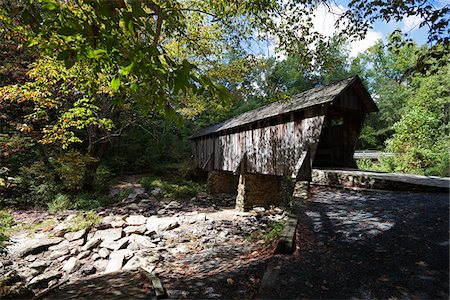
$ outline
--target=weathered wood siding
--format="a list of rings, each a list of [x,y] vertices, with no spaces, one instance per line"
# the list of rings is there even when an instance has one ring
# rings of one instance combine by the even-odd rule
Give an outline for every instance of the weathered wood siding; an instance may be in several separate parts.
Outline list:
[[[311,157],[315,157],[314,156],[322,129],[324,119],[324,115],[294,119],[294,114],[291,115],[291,121],[270,125],[260,124],[253,129],[250,125],[247,129],[216,136],[207,136],[195,139],[193,142],[193,152],[199,168],[200,167],[209,170],[238,171],[239,165],[246,154],[246,172],[253,173],[275,175],[291,175],[303,151],[310,149]]]

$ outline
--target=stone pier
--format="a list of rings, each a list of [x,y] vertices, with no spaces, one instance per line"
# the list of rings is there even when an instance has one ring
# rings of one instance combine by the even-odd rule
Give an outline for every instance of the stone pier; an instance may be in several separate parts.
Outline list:
[[[212,195],[225,194],[236,195],[237,193],[239,176],[235,175],[231,172],[223,171],[217,171],[216,170],[208,172],[208,178],[207,185],[208,193]]]
[[[287,179],[280,176],[253,174],[241,174],[239,177],[239,182],[237,190],[236,205],[236,209],[241,211],[248,210],[255,206],[260,206],[268,208],[272,205],[279,206],[287,206],[289,200],[292,193],[292,184]]]

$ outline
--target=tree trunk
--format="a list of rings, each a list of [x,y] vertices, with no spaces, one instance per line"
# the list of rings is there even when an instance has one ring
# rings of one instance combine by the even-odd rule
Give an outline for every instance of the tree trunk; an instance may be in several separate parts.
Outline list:
[[[87,152],[88,161],[85,166],[85,170],[83,186],[83,191],[94,191],[95,187],[94,185],[96,172],[109,146],[109,141],[101,141],[99,142],[95,140],[97,128],[91,128],[89,131],[88,147]]]

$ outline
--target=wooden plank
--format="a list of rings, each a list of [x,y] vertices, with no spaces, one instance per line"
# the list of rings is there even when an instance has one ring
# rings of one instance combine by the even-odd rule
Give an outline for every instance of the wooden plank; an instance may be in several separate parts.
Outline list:
[[[153,269],[147,269],[143,267],[138,267],[139,272],[144,276],[151,282],[156,295],[157,300],[158,299],[167,297],[167,293],[164,289],[160,280],[157,276],[152,273],[154,269],[152,265]]]

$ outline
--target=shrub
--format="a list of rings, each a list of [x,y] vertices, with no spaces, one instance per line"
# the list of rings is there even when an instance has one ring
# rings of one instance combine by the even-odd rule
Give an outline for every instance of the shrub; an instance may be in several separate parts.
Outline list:
[[[274,241],[278,240],[281,235],[281,234],[284,229],[284,223],[280,222],[282,223],[272,223],[271,225],[271,229],[267,234],[265,239],[265,243],[268,244],[272,243]]]
[[[102,222],[103,218],[97,214],[97,212],[93,210],[82,212],[81,212],[77,214],[74,218],[71,219],[68,225],[68,230],[72,232],[74,232],[99,225]]]
[[[59,212],[64,211],[70,208],[71,204],[70,198],[67,195],[63,194],[57,194],[53,201],[48,204],[48,211],[52,214]]]
[[[161,188],[162,194],[165,198],[174,199],[186,198],[194,196],[201,192],[205,192],[205,186],[201,184],[190,181],[184,180],[167,179],[165,180],[160,178],[156,179],[149,177],[142,177],[139,182],[143,185],[146,190],[150,192],[156,188]]]
[[[2,251],[4,247],[4,243],[9,240],[9,233],[10,229],[14,224],[14,218],[10,215],[8,211],[2,210],[0,210],[0,252]]]

